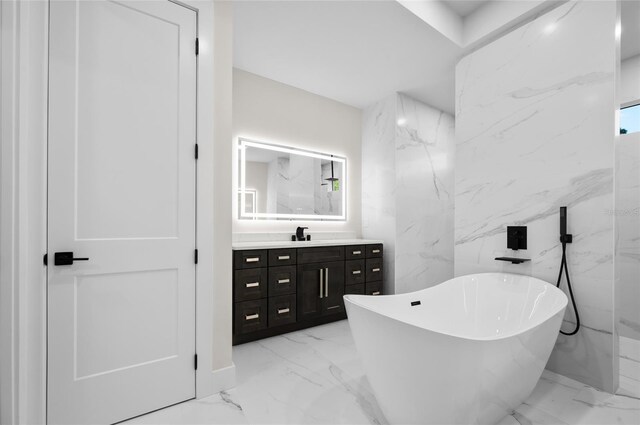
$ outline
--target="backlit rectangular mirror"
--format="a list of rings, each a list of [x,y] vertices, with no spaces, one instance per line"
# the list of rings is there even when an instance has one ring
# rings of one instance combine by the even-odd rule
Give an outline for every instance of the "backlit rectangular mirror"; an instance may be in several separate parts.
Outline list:
[[[240,138],[238,143],[239,153],[239,174],[238,206],[239,218],[244,219],[327,220],[346,220],[346,158],[340,156],[316,152],[275,144]]]

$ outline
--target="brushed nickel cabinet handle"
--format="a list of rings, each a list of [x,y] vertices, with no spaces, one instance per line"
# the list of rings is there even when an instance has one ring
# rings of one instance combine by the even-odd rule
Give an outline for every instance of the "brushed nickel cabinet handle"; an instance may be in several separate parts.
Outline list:
[[[353,251],[352,254],[355,255],[360,255],[361,253],[361,251],[359,250],[355,251]]]
[[[278,256],[278,260],[289,260],[290,258],[290,256],[288,255],[281,255],[283,256]]]
[[[246,263],[250,263],[259,262],[260,261],[260,257],[249,257],[244,259]]]
[[[253,282],[251,283],[247,283],[246,286],[247,288],[258,287],[260,283],[258,282]]]
[[[285,308],[283,309],[278,309],[277,312],[279,314],[283,314],[291,312],[289,308]]]
[[[373,252],[372,253],[376,254],[381,252],[380,251],[379,249],[375,249],[371,251]]]
[[[290,283],[290,279],[286,278],[288,279],[280,279],[276,282],[278,282],[278,284],[283,284]]]
[[[322,298],[324,297],[323,293],[324,289],[324,283],[323,274],[324,270],[322,269],[319,270],[320,274],[320,298]]]
[[[361,270],[356,270],[352,271],[353,276],[354,275],[358,275],[361,274]]]
[[[245,315],[245,320],[252,320],[260,318],[258,313],[255,314],[247,315]]]
[[[379,272],[380,270],[380,268],[374,268],[373,267],[372,272]]]
[[[371,294],[373,295],[380,295],[380,291],[376,291]]]
[[[329,295],[329,269],[327,268],[325,268],[325,297],[328,297]]]
[[[336,306],[332,306],[327,308],[328,310],[338,308],[341,306],[339,305],[334,305]]]

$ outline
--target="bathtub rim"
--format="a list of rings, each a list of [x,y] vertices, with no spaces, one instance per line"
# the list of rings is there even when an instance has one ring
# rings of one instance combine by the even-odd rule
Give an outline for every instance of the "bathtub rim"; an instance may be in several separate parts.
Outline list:
[[[363,299],[368,299],[371,295],[349,294],[342,295],[345,304],[349,303],[391,320],[422,330],[439,334],[445,336],[473,341],[497,341],[518,336],[538,327],[549,321],[559,314],[564,315],[568,302],[568,298],[564,292],[553,284],[538,278],[531,276],[512,273],[492,272],[484,272],[457,276],[434,286],[416,291],[401,294],[383,295],[379,295],[375,297],[399,297],[411,294],[426,292],[435,287],[446,283],[452,280],[468,276],[489,275],[511,276],[524,277],[536,280],[551,287],[553,291],[558,291],[563,302],[560,307],[541,322],[521,328],[516,331],[496,336],[488,336],[478,337],[463,335],[456,333],[449,333],[434,329],[425,327],[394,317],[383,314],[376,310],[356,301]],[[347,321],[348,319],[348,308],[347,310]]]

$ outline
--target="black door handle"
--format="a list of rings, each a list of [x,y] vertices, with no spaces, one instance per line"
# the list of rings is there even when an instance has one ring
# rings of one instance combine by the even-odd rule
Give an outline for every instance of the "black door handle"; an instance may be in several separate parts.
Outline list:
[[[54,255],[54,265],[58,266],[65,265],[72,265],[74,261],[88,261],[90,258],[73,258],[73,252],[56,252]]]

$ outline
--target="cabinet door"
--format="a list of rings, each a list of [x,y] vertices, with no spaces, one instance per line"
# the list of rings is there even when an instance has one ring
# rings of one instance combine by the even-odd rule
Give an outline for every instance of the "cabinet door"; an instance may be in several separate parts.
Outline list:
[[[322,315],[331,315],[341,313],[345,310],[343,298],[345,287],[345,264],[342,260],[338,262],[325,263],[321,265],[324,266],[324,291],[322,301]]]
[[[324,273],[325,264],[321,263],[313,264],[298,265],[297,272],[297,315],[298,321],[303,321],[319,317],[322,313],[321,284],[321,273]],[[324,286],[322,290],[324,293]]]

